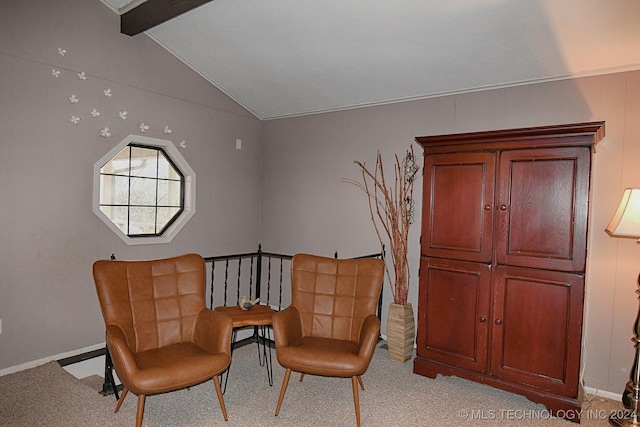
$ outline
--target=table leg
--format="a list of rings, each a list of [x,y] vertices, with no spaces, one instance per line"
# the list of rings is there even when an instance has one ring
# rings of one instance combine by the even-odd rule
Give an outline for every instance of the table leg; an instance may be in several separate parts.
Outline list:
[[[271,328],[268,326],[261,326],[262,337],[258,336],[256,337],[258,344],[258,353],[259,361],[261,366],[266,366],[267,374],[270,387],[273,385],[273,377],[272,356],[272,352],[271,347],[268,343],[271,339]],[[262,353],[260,350],[260,338],[262,341]]]
[[[222,394],[224,395],[226,388],[228,380],[231,364],[230,364],[226,371],[225,371],[219,375],[219,379],[222,384]],[[232,331],[231,350],[230,348],[231,355],[233,354],[234,346],[236,339],[237,332],[235,329]]]

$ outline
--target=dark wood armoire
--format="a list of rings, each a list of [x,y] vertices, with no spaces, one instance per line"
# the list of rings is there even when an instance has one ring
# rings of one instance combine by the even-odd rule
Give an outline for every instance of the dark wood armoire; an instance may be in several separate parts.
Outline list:
[[[544,404],[551,413],[578,422],[581,405],[579,386],[591,160],[594,145],[604,136],[604,122],[585,123],[415,138],[424,150],[424,176],[416,358],[413,372],[433,378],[438,374],[454,375],[523,395],[535,402]]]

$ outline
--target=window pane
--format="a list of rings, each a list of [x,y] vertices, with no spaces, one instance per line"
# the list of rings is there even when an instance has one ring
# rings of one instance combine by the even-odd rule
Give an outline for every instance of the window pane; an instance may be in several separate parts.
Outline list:
[[[129,221],[129,235],[146,234],[155,234],[156,232],[155,221],[156,207],[137,207],[133,206],[130,208]]]
[[[158,231],[162,230],[166,226],[167,226],[180,211],[180,208],[170,208],[158,207]]]
[[[156,185],[158,181],[154,179],[144,178],[135,178],[131,177],[130,204],[133,205],[156,206]]]
[[[100,174],[121,174],[128,175],[129,161],[129,153],[130,147],[128,146],[124,148],[115,156],[100,169]]]
[[[101,186],[100,203],[104,204],[128,205],[128,191],[129,179],[128,177],[107,175],[100,175]]]
[[[158,205],[167,206],[180,207],[182,201],[181,198],[181,183],[174,181],[159,181],[158,192]]]
[[[179,173],[169,161],[164,153],[160,152],[160,156],[158,162],[158,178],[180,180],[181,176]]]
[[[100,206],[100,210],[108,217],[109,217],[114,224],[124,233],[127,234],[127,227],[128,207],[112,206]]]
[[[141,147],[131,147],[131,176],[138,176],[154,178],[157,176],[157,169],[158,165],[157,160],[159,150]]]

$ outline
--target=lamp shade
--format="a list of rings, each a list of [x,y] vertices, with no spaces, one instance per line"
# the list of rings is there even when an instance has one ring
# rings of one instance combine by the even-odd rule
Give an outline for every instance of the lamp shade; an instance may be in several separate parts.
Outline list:
[[[624,192],[616,213],[606,228],[606,232],[613,237],[625,237],[640,238],[640,188],[627,188]]]

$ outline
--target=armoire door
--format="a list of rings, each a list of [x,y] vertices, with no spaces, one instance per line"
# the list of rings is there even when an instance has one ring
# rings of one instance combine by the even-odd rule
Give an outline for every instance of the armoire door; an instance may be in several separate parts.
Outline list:
[[[579,274],[504,266],[499,266],[494,271],[494,278],[491,357],[491,374],[514,383],[523,384],[560,395],[577,396],[579,375],[584,289],[584,277]]]
[[[561,147],[514,150],[500,152],[498,175],[496,239],[496,255],[498,264],[566,271],[581,272],[585,271],[587,219],[590,165],[590,147]]]
[[[442,259],[421,257],[418,317],[417,354],[422,357],[449,365],[483,373],[487,372],[487,363],[491,269],[488,264]]]
[[[492,256],[492,243],[495,175],[495,153],[477,152],[429,155],[425,159],[423,197],[423,209],[421,247],[422,255],[427,256],[490,263]]]

